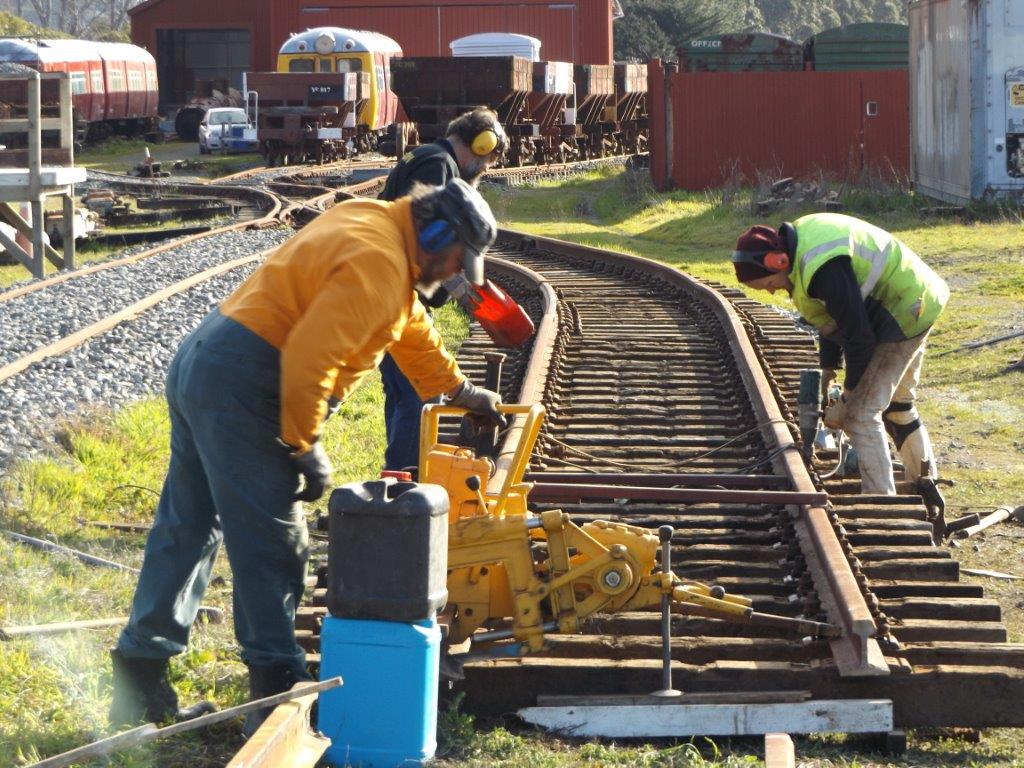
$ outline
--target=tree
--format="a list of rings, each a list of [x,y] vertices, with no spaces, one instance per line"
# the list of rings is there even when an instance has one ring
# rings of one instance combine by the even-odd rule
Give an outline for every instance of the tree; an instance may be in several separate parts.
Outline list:
[[[654,57],[675,60],[677,48],[688,40],[721,32],[732,24],[741,23],[745,6],[737,0],[719,0],[715,4],[703,0],[622,0],[624,17],[615,23],[615,55],[617,59],[648,60]]]

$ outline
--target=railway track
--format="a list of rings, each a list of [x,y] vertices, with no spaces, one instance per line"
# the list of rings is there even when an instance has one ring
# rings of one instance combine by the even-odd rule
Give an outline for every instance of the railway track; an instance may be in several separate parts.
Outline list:
[[[505,363],[504,398],[543,402],[550,413],[531,466],[533,509],[563,508],[578,523],[602,518],[650,527],[673,525],[672,564],[679,576],[716,584],[753,599],[755,611],[833,622],[843,628],[842,638],[832,641],[795,638],[769,628],[737,625],[695,616],[674,616],[672,654],[676,685],[686,691],[810,693],[815,699],[892,698],[897,728],[1021,726],[1024,717],[1005,703],[1024,692],[1024,646],[1008,644],[998,605],[977,586],[960,582],[958,565],[945,548],[933,546],[929,513],[919,496],[876,497],[861,495],[856,480],[818,480],[829,460],[806,471],[793,448],[799,370],[816,365],[814,341],[787,317],[726,287],[705,285],[653,262],[503,231],[488,269],[524,304],[540,328],[532,350],[514,352]],[[658,613],[629,613],[592,619],[581,636],[557,636],[546,653],[515,659],[474,661],[464,666],[466,705],[479,714],[501,714],[533,704],[543,696],[641,694],[660,688],[661,654]],[[742,491],[729,500],[699,501],[620,500],[611,491],[590,499],[573,494],[581,482]],[[816,531],[809,507],[798,511],[756,500],[758,490],[800,490],[804,480],[829,494]],[[310,605],[300,609],[296,627],[314,665],[325,597],[323,568]],[[486,353],[497,351],[475,326],[458,354],[466,374],[482,382]]]

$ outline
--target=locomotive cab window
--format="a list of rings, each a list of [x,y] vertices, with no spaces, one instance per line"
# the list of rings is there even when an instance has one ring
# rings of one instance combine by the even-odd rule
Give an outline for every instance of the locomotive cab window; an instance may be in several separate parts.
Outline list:
[[[71,91],[73,95],[82,94],[88,91],[85,72],[72,72],[70,80],[71,84]]]
[[[313,59],[307,58],[301,59],[292,59],[289,63],[289,72],[315,72],[315,63]]]
[[[337,71],[343,73],[354,72],[358,72],[362,71],[362,63],[359,59],[351,58],[339,58],[337,62]]]
[[[333,64],[333,60],[329,58],[321,58],[319,61],[319,72],[330,72],[334,71]]]

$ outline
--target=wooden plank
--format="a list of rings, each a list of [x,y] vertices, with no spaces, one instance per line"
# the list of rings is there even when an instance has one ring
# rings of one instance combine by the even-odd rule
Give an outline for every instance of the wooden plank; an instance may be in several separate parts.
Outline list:
[[[330,740],[319,733],[313,733],[310,727],[310,710],[317,698],[314,693],[277,706],[241,749],[227,764],[227,768],[312,768],[330,746]]]
[[[653,695],[632,695],[626,694],[597,696],[542,695],[537,697],[537,707],[616,706],[648,705],[653,706],[671,706],[683,704],[718,704],[722,705],[801,702],[811,699],[810,691],[747,691],[684,693],[676,697],[661,697]]]
[[[780,733],[765,734],[765,768],[795,768],[795,748],[792,739],[788,734]]]
[[[0,132],[5,133],[22,132],[27,132],[30,127],[30,120],[26,117],[21,118],[0,118]],[[61,130],[63,126],[63,120],[59,117],[43,117],[38,120],[41,130]]]
[[[648,738],[706,736],[750,736],[776,732],[799,733],[879,733],[893,730],[893,703],[885,699],[836,699],[799,702],[748,704],[682,704],[675,706],[637,705],[530,707],[519,710],[518,715],[528,723],[575,737],[630,738]]]
[[[84,629],[93,629],[125,625],[129,617],[120,616],[106,618],[81,620],[31,625],[0,627],[0,641],[11,641],[22,637],[57,634]],[[222,610],[212,607],[200,607],[198,611],[198,617],[215,624],[221,624],[225,618]]]
[[[94,336],[98,335],[135,316],[174,295],[238,267],[263,259],[267,252],[240,258],[210,268],[164,288],[131,305],[57,341],[42,347],[0,368],[0,382],[23,371],[31,365],[44,359],[62,354],[76,347]]]
[[[0,168],[26,168],[30,162],[29,149],[5,149],[0,152]],[[40,151],[41,161],[44,166],[66,166],[71,164],[72,155],[69,150],[60,148],[44,148]]]

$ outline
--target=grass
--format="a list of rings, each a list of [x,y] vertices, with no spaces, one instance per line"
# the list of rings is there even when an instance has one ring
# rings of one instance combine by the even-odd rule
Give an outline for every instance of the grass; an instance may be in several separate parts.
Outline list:
[[[89,147],[76,154],[76,165],[112,172],[126,173],[132,170],[145,159],[145,151],[148,147],[151,158],[164,164],[163,170],[169,171],[174,175],[199,175],[213,178],[226,175],[263,164],[262,157],[256,153],[199,155],[197,142],[174,141],[152,144],[140,139],[113,138]],[[173,162],[186,159],[192,166],[177,173],[172,167]]]
[[[921,391],[924,411],[946,474],[959,482],[947,495],[953,505],[980,505],[1024,501],[1017,391],[1022,375],[1002,372],[1007,359],[1020,357],[1024,342],[1018,341],[972,353],[938,356],[965,341],[993,336],[1024,319],[1022,224],[1011,211],[978,209],[984,220],[969,224],[919,218],[914,198],[849,197],[849,207],[899,234],[940,270],[954,288],[954,299],[936,331]],[[112,413],[98,412],[61,427],[54,456],[23,462],[0,480],[0,526],[42,536],[128,564],[139,564],[144,537],[111,532],[82,522],[115,520],[142,523],[150,521],[167,459],[167,416],[160,398]],[[518,229],[659,258],[704,278],[735,283],[725,258],[740,231],[754,221],[746,200],[725,204],[711,195],[681,193],[656,195],[634,175],[605,171],[569,182],[509,191],[487,189],[499,218]],[[5,643],[0,649],[0,765],[20,765],[106,734],[105,711],[110,694],[106,651],[116,639],[116,629]],[[759,765],[757,741],[632,744],[582,743],[554,738],[504,722],[476,722],[453,705],[441,715],[439,765],[445,768],[480,766],[662,766],[702,768]],[[126,614],[134,585],[133,576],[89,567],[0,539],[0,623],[8,625]],[[828,738],[800,740],[797,749],[806,768],[905,766],[1024,766],[1024,740],[1016,730],[993,730],[979,741],[916,739],[905,759],[880,758],[862,742]],[[246,680],[228,624],[197,626],[189,653],[173,662],[176,684],[186,704],[207,696],[226,706],[244,699]],[[375,476],[383,454],[382,393],[374,375],[328,424],[325,443],[336,464],[336,483]],[[238,723],[155,748],[119,753],[110,766],[220,765],[238,747]],[[1008,523],[957,551],[962,562],[1017,573],[1022,527]],[[989,594],[1000,601],[1014,641],[1021,641],[1022,589],[1014,582],[984,581]],[[230,573],[222,556],[216,571],[225,581],[207,591],[206,604],[230,608]],[[465,333],[465,319],[448,307],[439,314],[439,324],[453,348]],[[800,215],[791,209],[772,215],[771,221]]]

